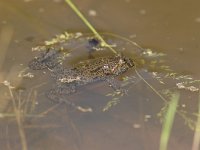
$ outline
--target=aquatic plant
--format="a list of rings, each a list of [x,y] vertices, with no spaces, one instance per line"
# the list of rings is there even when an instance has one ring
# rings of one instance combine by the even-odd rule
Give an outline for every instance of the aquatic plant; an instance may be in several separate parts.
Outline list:
[[[169,139],[170,135],[174,120],[175,116],[178,103],[178,102],[180,98],[180,93],[176,92],[171,95],[171,99],[167,106],[166,115],[164,116],[163,125],[160,141],[160,150],[167,150],[167,146]]]
[[[75,5],[69,0],[65,0],[68,4],[73,10],[83,21],[87,25],[94,35],[79,32],[75,33],[70,33],[66,32],[62,34],[57,36],[51,40],[45,42],[43,46],[36,47],[31,50],[35,51],[40,50],[44,50],[48,47],[56,46],[56,44],[63,43],[73,39],[77,40],[85,36],[97,38],[101,42],[101,46],[110,49],[115,55],[119,52],[109,44],[103,37],[109,36],[117,38],[121,40],[130,43],[134,47],[138,48],[140,52],[134,52],[131,48],[130,50],[132,55],[135,62],[135,68],[134,68],[136,75],[123,77],[122,87],[129,88],[134,85],[141,81],[145,83],[163,102],[163,106],[158,114],[159,119],[163,124],[163,128],[160,140],[160,150],[164,150],[167,149],[167,144],[169,140],[170,134],[174,119],[176,113],[183,118],[185,124],[189,126],[192,130],[199,131],[200,127],[199,122],[199,112],[195,113],[191,113],[181,108],[178,102],[180,102],[180,91],[183,90],[193,93],[199,92],[199,87],[198,87],[200,80],[193,79],[193,76],[180,74],[175,71],[169,66],[165,64],[165,60],[161,58],[167,56],[163,53],[161,53],[154,50],[148,49],[143,48],[136,43],[127,38],[111,33],[99,33],[87,20]],[[24,118],[29,117],[44,117],[50,110],[54,109],[55,106],[43,112],[35,115],[31,113],[35,110],[35,100],[37,93],[31,91],[29,96],[23,100],[19,95],[13,95],[13,87],[10,83],[6,81],[2,83],[7,86],[10,93],[11,98],[13,107],[13,113],[1,113],[0,116],[1,118],[10,117],[15,117],[17,122],[23,148],[23,150],[27,149],[26,137],[25,136],[23,122]],[[169,88],[164,89],[159,91],[150,84],[142,75],[139,71],[139,69],[146,69],[153,79],[156,79],[160,85],[167,85],[169,80],[173,80],[176,84]],[[124,94],[119,91],[115,91],[105,95],[111,99],[105,105],[102,109],[103,112],[108,111],[121,102],[121,98],[125,96]],[[80,106],[77,106],[77,109],[82,112],[92,112],[91,109],[84,109]],[[22,72],[20,77],[32,77],[31,73]],[[73,48],[69,51],[65,51],[63,57],[68,57],[75,48]],[[59,59],[62,63],[63,58]],[[198,141],[198,137],[197,138],[193,141]],[[198,123],[197,123],[196,118],[198,118]],[[117,50],[118,45],[116,45]]]

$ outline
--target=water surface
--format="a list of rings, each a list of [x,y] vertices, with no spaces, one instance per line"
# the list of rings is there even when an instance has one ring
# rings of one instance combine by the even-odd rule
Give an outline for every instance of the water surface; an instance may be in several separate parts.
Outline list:
[[[41,1],[37,0],[19,0],[14,2],[10,0],[1,0],[0,5],[0,40],[2,50],[0,53],[1,62],[0,78],[1,82],[8,81],[16,88],[13,96],[17,100],[21,99],[22,104],[15,104],[18,106],[25,106],[29,116],[22,116],[20,126],[16,116],[17,111],[13,112],[13,103],[7,86],[1,83],[1,102],[0,111],[3,115],[0,121],[0,141],[1,149],[5,150],[14,149],[21,149],[24,141],[28,148],[33,150],[46,149],[52,150],[57,149],[84,150],[121,149],[128,150],[132,149],[141,150],[152,150],[159,149],[159,144],[162,126],[157,115],[165,104],[143,81],[138,81],[129,87],[128,95],[120,98],[120,103],[105,112],[102,112],[103,107],[113,98],[105,95],[114,91],[104,83],[91,84],[83,88],[79,88],[77,93],[69,96],[69,99],[78,105],[92,108],[93,112],[81,112],[67,106],[50,102],[45,95],[45,91],[52,87],[49,75],[42,72],[37,72],[34,78],[22,78],[18,77],[19,72],[27,67],[28,62],[36,55],[31,50],[31,48],[44,43],[43,41],[51,39],[54,35],[62,33],[65,31],[72,32],[90,32],[89,30],[69,7],[61,0],[45,0]],[[200,37],[200,18],[199,1],[195,0],[190,1],[186,0],[164,1],[155,0],[151,1],[145,0],[104,0],[98,1],[96,0],[72,1],[76,4],[96,29],[101,32],[111,32],[129,38],[144,48],[149,48],[158,53],[164,53],[168,55],[165,58],[167,64],[177,72],[181,74],[191,74],[194,78],[198,79],[200,75],[199,64],[200,47],[199,43]],[[169,150],[178,149],[187,150],[192,148],[194,131],[184,124],[184,119],[177,115],[172,130],[169,143]],[[186,91],[181,91],[181,96],[180,105],[187,111],[192,113],[197,111],[197,93]],[[162,89],[168,88],[172,85],[161,86],[156,80],[152,78],[150,72],[145,72],[146,68],[138,68],[138,70],[159,92]],[[123,76],[136,76],[135,70],[131,70]],[[130,44],[125,46],[127,53],[132,53],[133,49]],[[26,101],[29,105],[25,105]]]

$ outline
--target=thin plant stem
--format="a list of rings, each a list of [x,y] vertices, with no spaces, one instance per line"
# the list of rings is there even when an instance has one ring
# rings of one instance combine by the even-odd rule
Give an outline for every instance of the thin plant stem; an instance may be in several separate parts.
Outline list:
[[[71,8],[80,18],[85,24],[94,34],[101,42],[101,45],[105,47],[108,47],[113,53],[117,54],[117,51],[114,49],[108,44],[106,42],[102,37],[91,24],[84,16],[79,10],[73,3],[71,0],[65,0],[65,1]]]
[[[200,126],[200,116],[198,116],[197,120],[196,127],[194,135],[193,143],[192,148],[192,150],[198,150],[199,149],[200,141],[200,132],[198,127]],[[200,93],[199,91],[198,102],[198,114],[200,114]]]
[[[22,150],[26,150],[28,149],[27,147],[27,143],[25,133],[22,122],[22,116],[21,112],[17,107],[14,96],[12,92],[11,86],[9,84],[8,87],[12,101],[16,119],[18,127],[20,137],[21,141]]]
[[[160,141],[160,149],[158,150],[167,150],[167,147],[171,131],[175,116],[178,103],[178,102],[180,98],[180,93],[178,92],[174,93],[173,93],[170,101],[168,107],[167,113],[166,113],[163,125],[162,130]]]
[[[136,69],[136,68],[135,66],[135,71],[138,77],[142,80],[143,80],[143,82],[151,88],[164,102],[168,102],[167,101],[158,91],[145,80]]]

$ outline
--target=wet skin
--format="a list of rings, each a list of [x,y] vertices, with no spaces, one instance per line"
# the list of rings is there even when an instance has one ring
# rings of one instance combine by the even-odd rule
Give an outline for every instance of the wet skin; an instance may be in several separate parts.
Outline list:
[[[108,82],[111,87],[115,90],[117,90],[122,91],[122,90],[119,85],[118,86],[113,78],[125,72],[134,66],[133,60],[129,58],[124,56],[113,56],[103,57],[92,59],[90,59],[86,61],[78,63],[74,65],[70,68],[64,68],[59,62],[60,59],[62,55],[62,52],[60,51],[53,50],[49,49],[49,50],[42,52],[38,57],[33,59],[29,64],[29,68],[35,70],[50,69],[51,71],[51,75],[54,80],[56,80],[56,87],[48,92],[48,96],[51,100],[61,102],[59,101],[63,101],[68,102],[65,96],[71,94],[75,92],[77,87],[89,84],[98,81],[104,81]]]

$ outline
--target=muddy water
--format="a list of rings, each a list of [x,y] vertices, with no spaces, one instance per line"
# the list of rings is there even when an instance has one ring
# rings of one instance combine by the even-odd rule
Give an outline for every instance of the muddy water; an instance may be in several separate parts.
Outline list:
[[[35,77],[23,79],[18,77],[19,72],[25,68],[29,60],[35,56],[30,49],[55,35],[64,31],[73,32],[89,32],[89,30],[66,4],[61,0],[19,0],[14,2],[11,0],[1,0],[0,4],[0,8],[1,50],[0,54],[1,62],[0,78],[1,82],[7,80],[15,87],[14,100],[19,100],[20,96],[22,104],[16,104],[16,108],[21,109],[25,107],[28,115],[22,116],[17,123],[9,91],[5,85],[1,84],[1,101],[0,110],[3,115],[0,121],[0,145],[1,149],[22,149],[22,144],[25,148],[34,150],[47,149],[94,150],[108,149],[115,150],[128,150],[132,149],[141,150],[152,150],[159,149],[159,143],[162,125],[160,123],[157,114],[164,105],[163,101],[141,81],[133,84],[129,89],[128,96],[122,97],[120,103],[106,112],[102,112],[102,109],[112,97],[106,96],[105,95],[114,91],[104,83],[99,83],[90,85],[83,88],[79,88],[77,93],[68,97],[75,103],[85,108],[92,108],[93,112],[82,112],[61,104],[61,105],[50,102],[45,95],[45,91],[51,88],[51,82],[47,73],[41,72],[37,72]],[[186,0],[165,1],[153,0],[155,1],[141,0],[103,0],[99,1],[95,0],[73,0],[92,24],[101,32],[111,32],[129,38],[145,48],[149,48],[157,52],[161,52],[167,54],[166,61],[173,69],[180,73],[188,73],[197,79],[200,78],[199,60],[200,18],[199,1],[195,0],[190,1]],[[186,150],[191,149],[193,140],[193,131],[186,125],[181,117],[177,116],[174,123],[169,143],[169,149],[179,149]],[[180,103],[190,112],[197,112],[197,99],[196,94],[189,92],[182,92]],[[150,83],[158,89],[164,88],[148,75],[146,76]],[[125,74],[129,76],[135,75],[134,69]],[[139,72],[145,75],[144,71],[141,67]],[[27,99],[32,100],[27,103]]]

